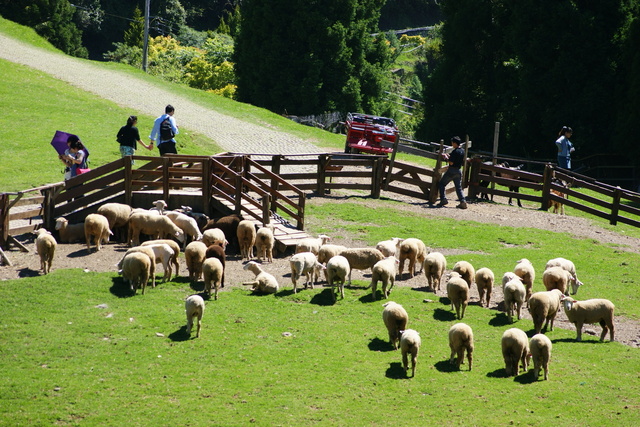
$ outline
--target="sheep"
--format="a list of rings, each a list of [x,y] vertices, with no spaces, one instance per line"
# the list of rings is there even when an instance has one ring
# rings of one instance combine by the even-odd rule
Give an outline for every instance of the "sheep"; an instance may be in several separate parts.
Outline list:
[[[237,231],[238,225],[243,219],[242,215],[232,214],[218,218],[209,220],[203,229],[203,232],[209,229],[218,228],[222,231],[226,239],[229,243],[230,249],[233,251],[239,250],[239,247],[237,237]]]
[[[584,284],[579,280],[577,275],[575,266],[573,262],[567,259],[559,257],[560,258],[555,258],[548,261],[545,267],[545,271],[553,267],[560,267],[568,271],[572,274],[571,284],[572,290],[573,295],[577,294],[579,287]]]
[[[322,266],[317,260],[316,255],[311,252],[301,252],[293,255],[289,260],[291,271],[291,278],[293,285],[294,293],[297,293],[297,280],[304,275],[306,278],[304,287],[306,289],[310,282],[311,288],[312,290],[313,288],[314,281],[312,276],[317,265]]]
[[[336,301],[336,297],[334,289],[334,284],[337,284],[342,299],[344,299],[344,286],[346,279],[350,274],[350,268],[349,261],[343,256],[337,255],[329,259],[326,266],[326,273],[327,283],[331,288],[332,297],[334,302]]]
[[[415,275],[416,261],[422,269],[424,261],[427,252],[426,245],[420,239],[414,238],[408,238],[400,243],[399,250],[399,275],[402,276],[404,267],[405,260],[409,259],[409,274],[411,278]]]
[[[519,372],[519,363],[522,363],[524,371],[527,371],[528,366],[529,348],[529,341],[525,332],[517,328],[511,328],[504,332],[501,340],[502,352],[505,365],[505,369],[507,376],[516,376]]]
[[[187,320],[186,333],[190,336],[193,325],[193,321],[196,317],[197,323],[196,338],[200,337],[201,326],[201,322],[205,308],[205,304],[203,298],[198,295],[191,295],[186,299],[185,304],[185,309]]]
[[[205,253],[206,255],[207,246],[202,241],[193,241],[187,245],[184,252],[186,265],[189,272],[189,279],[192,284],[201,279],[203,263],[206,258]]]
[[[533,293],[529,300],[529,311],[533,321],[536,334],[540,334],[544,324],[544,328],[546,331],[548,327],[552,331],[555,318],[561,305],[562,292],[556,288],[550,291]]]
[[[378,250],[374,248],[353,248],[351,249],[346,249],[339,254],[348,260],[350,268],[348,279],[349,286],[351,283],[351,274],[354,269],[365,270],[373,267],[376,263],[384,258],[383,254]]]
[[[205,254],[205,258],[217,258],[221,263],[223,267],[223,274],[221,278],[221,287],[225,287],[225,276],[224,271],[226,268],[226,255],[224,249],[218,245],[214,244],[207,247]]]
[[[218,298],[218,291],[224,272],[223,266],[219,259],[211,257],[204,260],[201,267],[202,272],[205,286],[205,291],[210,297],[211,293],[212,284],[214,289],[214,299],[217,300]]]
[[[414,377],[417,362],[417,358],[421,344],[421,340],[418,332],[412,329],[408,329],[400,331],[400,345],[402,356],[404,370],[406,375],[408,371],[408,355],[411,354],[412,368],[412,377]]]
[[[213,244],[217,244],[226,250],[226,247],[229,243],[224,234],[222,230],[218,228],[212,228],[207,230],[202,233],[203,235],[201,240],[207,247]]]
[[[253,247],[255,243],[256,237],[256,229],[253,221],[249,220],[243,220],[238,224],[237,231],[237,236],[240,247],[241,257],[242,260],[246,259],[250,261],[253,256]]]
[[[128,243],[131,247],[140,245],[140,233],[150,235],[154,239],[160,239],[167,235],[177,239],[182,244],[185,240],[185,236],[183,230],[176,226],[171,219],[163,215],[156,215],[145,212],[137,212],[130,215],[129,222]]]
[[[57,245],[57,243],[55,239],[48,230],[42,228],[36,231],[37,236],[35,241],[36,245],[36,250],[39,256],[42,270],[44,274],[48,274],[51,270],[52,263]]]
[[[376,299],[377,285],[378,281],[382,281],[382,292],[385,299],[387,298],[392,289],[397,271],[399,260],[394,256],[388,256],[374,265],[372,269],[371,287],[372,289],[372,300],[375,301]]]
[[[530,343],[530,352],[534,367],[533,375],[535,380],[538,380],[541,368],[544,370],[544,380],[548,380],[548,375],[549,371],[548,366],[551,356],[552,344],[551,340],[543,334],[538,333],[531,338]]]
[[[150,273],[152,280],[152,287],[155,287],[156,282],[155,277],[156,263],[161,262],[164,268],[164,274],[163,281],[165,281],[171,277],[171,260],[174,255],[174,252],[168,244],[157,244],[155,245],[139,246],[131,248],[126,252],[122,259],[118,262],[117,266],[121,274],[124,260],[128,254],[136,252],[144,253],[151,258]]]
[[[108,221],[110,229],[115,233],[117,232],[119,241],[126,239],[127,232],[126,228],[127,228],[129,218],[132,212],[132,209],[130,205],[119,203],[107,203],[102,205],[97,209],[97,213],[106,217]]]
[[[174,211],[183,213],[195,219],[198,226],[201,231],[209,221],[209,217],[203,213],[193,212],[192,207],[188,206],[181,206],[181,208]]]
[[[141,243],[140,247],[141,246],[147,246],[159,244],[166,244],[173,250],[174,254],[170,261],[175,269],[175,277],[179,276],[179,262],[178,260],[180,252],[180,245],[173,240],[167,239],[158,239],[156,240],[151,240]]]
[[[160,215],[164,215],[164,210],[168,207],[167,203],[163,200],[160,199],[153,202],[154,207],[149,210],[151,211],[155,211]]]
[[[479,294],[480,304],[484,306],[489,307],[491,295],[495,278],[493,272],[488,268],[485,267],[478,270],[475,275],[475,282],[477,286]],[[483,305],[483,299],[485,300]]]
[[[203,236],[201,232],[195,219],[183,213],[178,212],[174,211],[167,211],[165,214],[171,221],[183,231],[185,238],[183,242],[183,250],[185,249],[187,242],[187,237],[189,237],[193,240],[200,240]]]
[[[254,261],[248,261],[243,268],[244,270],[253,272],[256,276],[254,281],[242,283],[246,286],[252,286],[252,291],[254,292],[266,294],[273,294],[278,292],[279,288],[278,282],[274,276],[266,272]]]
[[[569,295],[569,282],[571,282],[573,278],[572,274],[568,271],[560,267],[551,267],[543,272],[543,283],[545,287],[548,291],[555,289],[559,290],[562,294]]]
[[[74,224],[70,224],[66,218],[62,217],[58,217],[56,220],[55,230],[59,231],[59,238],[61,243],[69,243],[80,242],[85,239],[84,222]]]
[[[511,272],[505,272],[502,279],[502,287],[504,291],[504,286],[510,281],[514,279],[516,279],[520,280],[520,279],[515,273]]]
[[[96,252],[101,250],[102,241],[106,244],[109,240],[109,236],[113,234],[109,227],[107,218],[100,214],[89,214],[85,219],[84,225],[85,237],[88,251],[90,251],[90,245],[91,239],[93,236],[96,247]]]
[[[255,239],[256,257],[262,262],[273,262],[273,251],[275,244],[275,239],[274,235],[275,227],[273,224],[267,224],[257,230]]]
[[[406,330],[409,318],[407,313],[403,306],[393,301],[390,301],[382,305],[384,308],[382,313],[383,321],[387,329],[390,343],[396,351],[398,348],[398,344],[400,340],[400,331]]]
[[[344,250],[348,249],[347,247],[342,245],[328,244],[323,244],[318,251],[318,262],[325,264],[333,257],[340,254]]]
[[[404,239],[396,237],[394,237],[389,240],[383,241],[377,243],[376,248],[382,252],[385,257],[396,256],[400,245]]]
[[[526,290],[525,301],[529,301],[528,300],[531,296],[533,283],[535,279],[535,270],[531,262],[528,259],[524,258],[517,262],[513,272],[519,277],[524,285]]]
[[[576,326],[577,334],[576,341],[581,341],[582,328],[585,323],[590,324],[599,323],[603,329],[599,341],[603,341],[608,331],[610,331],[610,341],[614,341],[614,314],[615,306],[611,301],[604,299],[593,299],[578,301],[572,298],[563,295],[561,299],[565,313],[569,321]]]
[[[137,288],[141,288],[141,293],[144,295],[147,282],[152,274],[151,269],[152,262],[150,257],[146,254],[141,252],[134,252],[124,257],[122,267],[122,273],[123,279],[129,283],[132,291],[137,292]]]
[[[469,262],[465,261],[459,261],[454,264],[453,271],[459,273],[462,278],[467,282],[469,288],[470,290],[475,279],[475,270],[473,266]]]
[[[296,244],[295,253],[306,252],[312,252],[317,256],[321,246],[325,244],[332,239],[328,236],[323,234],[319,234],[318,238],[306,238],[302,239]]]
[[[472,368],[474,345],[474,338],[472,328],[464,323],[456,323],[449,330],[449,345],[451,350],[450,359],[450,364],[455,365],[458,370],[464,362],[464,353],[466,349],[470,372]]]
[[[518,277],[506,283],[503,287],[504,301],[504,307],[507,312],[510,323],[513,323],[513,319],[514,309],[515,309],[519,321],[522,317],[521,312],[526,294],[526,289]]]
[[[446,268],[446,259],[442,253],[438,252],[432,252],[426,255],[423,265],[424,274],[426,275],[428,285],[435,294],[436,292],[436,283],[437,285],[437,290],[441,290],[441,280]]]
[[[447,284],[447,295],[451,303],[451,309],[456,311],[456,317],[461,320],[464,317],[465,311],[469,301],[469,287],[466,281],[462,278],[460,274],[456,272],[450,272]]]

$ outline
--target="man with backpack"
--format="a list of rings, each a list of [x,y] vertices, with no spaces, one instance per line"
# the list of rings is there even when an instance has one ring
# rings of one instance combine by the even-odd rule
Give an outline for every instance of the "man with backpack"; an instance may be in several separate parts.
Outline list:
[[[176,143],[174,136],[179,133],[175,118],[173,117],[175,109],[172,105],[167,105],[165,108],[165,113],[156,119],[150,135],[151,147],[155,141],[161,156],[168,153],[177,154]]]

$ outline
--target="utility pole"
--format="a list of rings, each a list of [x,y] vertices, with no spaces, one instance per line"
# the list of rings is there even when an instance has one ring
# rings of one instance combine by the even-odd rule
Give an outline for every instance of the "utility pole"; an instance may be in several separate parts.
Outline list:
[[[143,52],[142,63],[142,68],[144,72],[147,72],[148,58],[148,50],[149,30],[150,8],[150,0],[145,0],[145,7],[144,30]]]

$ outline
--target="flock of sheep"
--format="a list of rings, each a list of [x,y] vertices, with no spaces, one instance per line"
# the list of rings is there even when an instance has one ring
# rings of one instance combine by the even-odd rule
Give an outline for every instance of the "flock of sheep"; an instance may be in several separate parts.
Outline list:
[[[187,207],[169,211],[165,202],[159,199],[151,209],[134,209],[124,204],[110,202],[99,207],[96,214],[88,214],[83,223],[71,224],[64,218],[57,218],[55,227],[62,243],[84,241],[90,251],[92,240],[98,252],[115,232],[131,246],[117,264],[118,271],[134,293],[140,288],[143,295],[148,281],[155,288],[157,263],[162,263],[164,274],[162,280],[169,280],[179,269],[178,256],[183,249],[191,284],[204,280],[204,297],[213,296],[217,301],[219,288],[224,287],[227,250],[231,244],[245,264],[243,269],[254,274],[254,280],[242,283],[256,293],[275,294],[282,288],[276,277],[262,267],[273,260],[274,228],[270,224],[257,229],[253,222],[236,215],[230,215],[214,220]],[[338,293],[344,299],[344,286],[350,284],[353,270],[371,270],[371,295],[374,302],[378,296],[377,287],[381,281],[383,298],[388,298],[397,277],[402,277],[405,263],[412,278],[419,269],[424,273],[429,287],[435,293],[440,290],[444,278],[446,294],[459,321],[464,318],[472,284],[476,285],[482,306],[489,307],[495,276],[486,266],[477,270],[468,262],[459,260],[445,278],[447,260],[441,252],[429,252],[424,242],[416,238],[394,238],[378,243],[375,248],[349,248],[329,243],[329,236],[301,239],[289,261],[294,294],[304,277],[304,288],[313,287],[324,274],[334,302]],[[552,343],[542,332],[553,329],[554,320],[561,306],[570,322],[576,326],[579,342],[584,324],[599,323],[602,327],[601,342],[609,332],[614,341],[614,304],[604,299],[577,301],[568,296],[570,288],[574,295],[582,283],[578,280],[574,264],[565,258],[555,258],[547,263],[542,277],[546,291],[532,293],[536,270],[527,259],[519,260],[513,270],[502,276],[503,307],[512,323],[513,317],[522,318],[522,307],[526,304],[533,320],[535,334],[529,341],[525,332],[517,328],[507,329],[502,338],[502,350],[507,376],[518,375],[520,363],[526,372],[529,358],[533,358],[535,379],[542,368],[547,379]],[[396,349],[401,348],[404,370],[408,373],[408,356],[411,355],[413,376],[421,343],[419,332],[407,328],[408,315],[402,306],[391,301],[384,304],[383,321],[388,330],[390,344]],[[470,371],[473,358],[473,331],[465,323],[457,323],[449,330],[450,362],[459,369],[466,351]],[[50,272],[57,242],[49,231],[42,229],[37,232],[36,246],[44,274]],[[200,334],[205,302],[201,295],[191,295],[186,300],[187,334],[191,333],[195,321],[197,338]],[[148,236],[151,240],[140,243],[140,234]]]

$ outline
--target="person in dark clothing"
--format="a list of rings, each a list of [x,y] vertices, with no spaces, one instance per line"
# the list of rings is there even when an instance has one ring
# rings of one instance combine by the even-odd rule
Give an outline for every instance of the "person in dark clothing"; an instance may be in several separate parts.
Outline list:
[[[448,203],[445,193],[445,188],[449,182],[453,181],[459,201],[457,208],[463,209],[467,209],[467,204],[462,189],[461,184],[462,174],[461,169],[464,165],[465,161],[465,151],[460,147],[461,141],[458,136],[454,136],[451,140],[453,151],[449,154],[443,154],[444,158],[449,161],[449,166],[447,170],[440,180],[439,184],[440,202],[437,206],[439,207],[443,207],[448,204]]]
[[[122,157],[129,156],[129,155],[133,156],[137,148],[137,142],[149,150],[153,150],[153,146],[151,143],[147,145],[143,143],[140,137],[138,129],[136,126],[137,122],[137,116],[133,115],[128,118],[125,126],[121,127],[117,134],[117,140],[120,145],[120,150]]]

